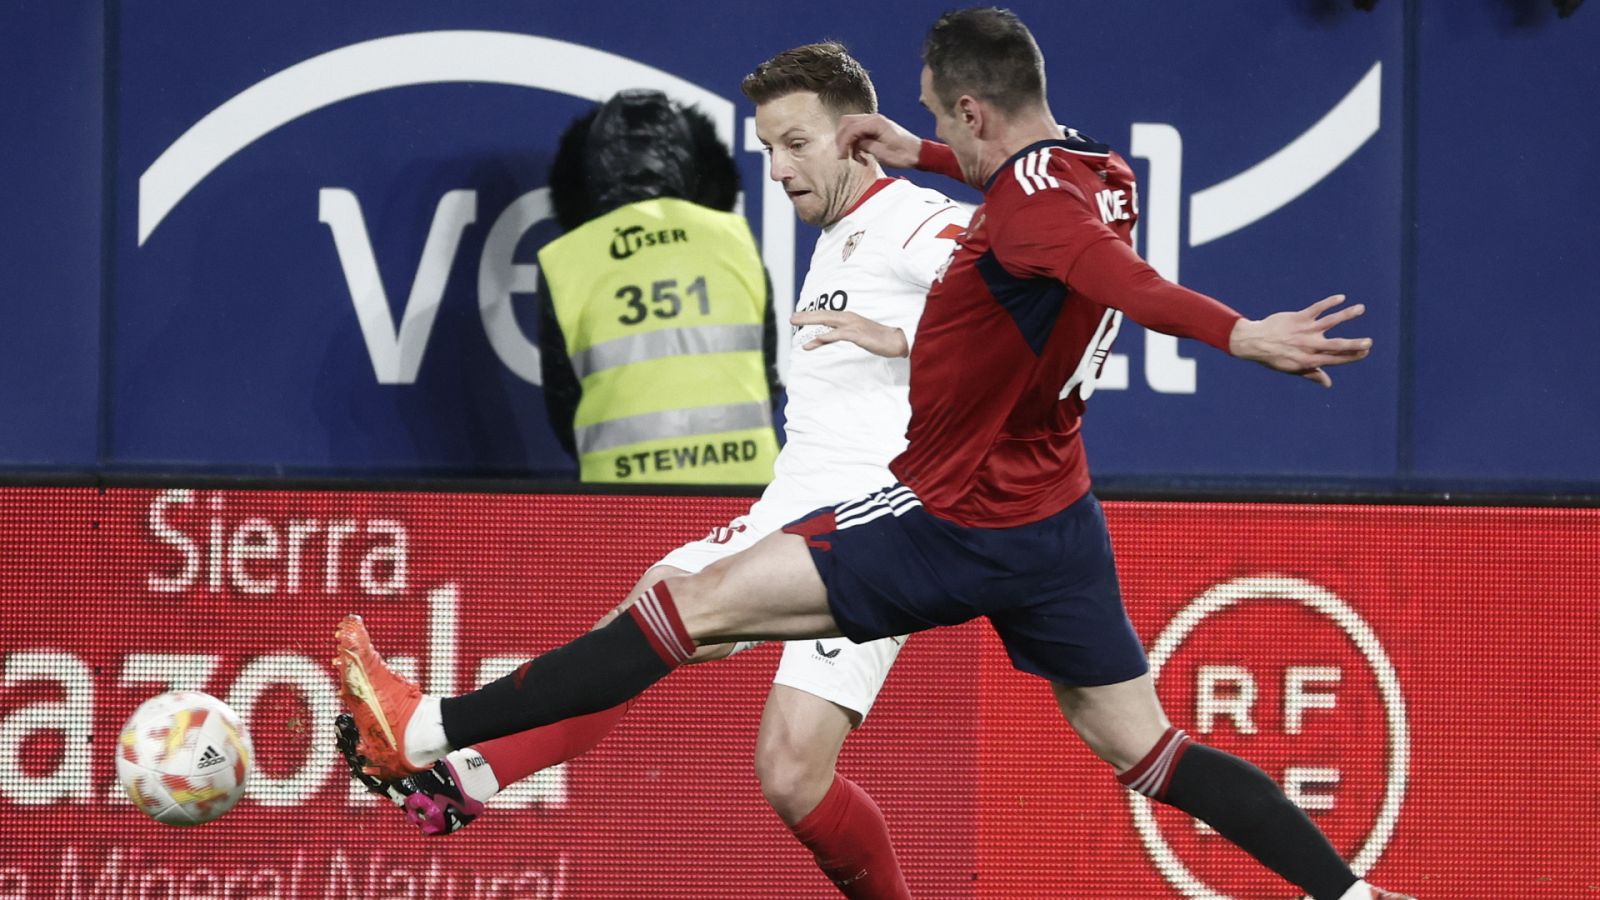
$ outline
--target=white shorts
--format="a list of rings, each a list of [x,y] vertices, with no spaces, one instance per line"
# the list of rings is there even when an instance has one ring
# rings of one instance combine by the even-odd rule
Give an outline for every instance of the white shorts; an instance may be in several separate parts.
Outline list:
[[[906,638],[898,636],[858,645],[845,637],[786,641],[773,682],[812,694],[858,714],[858,726],[870,710]],[[750,547],[768,534],[752,527],[741,517],[725,526],[714,529],[706,538],[683,545],[670,552],[656,564],[696,573],[713,563]],[[753,644],[740,645],[742,651]]]

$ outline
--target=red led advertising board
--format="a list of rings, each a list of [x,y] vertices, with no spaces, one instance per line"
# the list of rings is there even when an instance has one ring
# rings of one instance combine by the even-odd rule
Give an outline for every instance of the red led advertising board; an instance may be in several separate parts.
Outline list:
[[[11,488],[0,499],[0,898],[445,897],[827,897],[836,895],[761,798],[751,764],[758,715],[778,654],[771,646],[675,674],[645,695],[600,748],[504,793],[481,820],[456,836],[422,839],[389,806],[354,789],[332,749],[331,627],[347,611],[363,612],[379,646],[436,692],[459,692],[587,629],[661,553],[738,513],[748,500],[565,495]],[[1201,740],[1248,757],[1274,776],[1371,880],[1424,897],[1600,897],[1600,717],[1592,697],[1600,678],[1600,510],[1116,502],[1106,504],[1131,615],[1149,649],[1169,716]],[[1124,791],[1068,731],[1042,683],[1013,671],[986,625],[975,623],[913,636],[865,726],[848,742],[839,766],[883,806],[916,897],[1289,898],[1297,894],[1192,821]],[[220,696],[244,717],[257,751],[246,799],[217,823],[177,830],[145,819],[116,787],[111,751],[120,723],[143,698],[176,685]]]

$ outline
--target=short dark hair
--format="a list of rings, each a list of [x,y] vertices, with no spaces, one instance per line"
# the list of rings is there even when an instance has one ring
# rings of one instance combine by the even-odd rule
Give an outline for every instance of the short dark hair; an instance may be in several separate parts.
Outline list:
[[[796,92],[814,92],[823,105],[835,116],[851,113],[876,113],[878,108],[876,93],[867,71],[848,51],[844,45],[836,41],[824,41],[787,50],[758,65],[741,83],[741,91],[757,106]]]
[[[1013,12],[997,7],[981,7],[945,12],[928,31],[921,57],[930,71],[936,99],[948,109],[961,95],[970,95],[991,104],[1009,114],[1045,102],[1045,75],[1042,55],[1032,34]]]

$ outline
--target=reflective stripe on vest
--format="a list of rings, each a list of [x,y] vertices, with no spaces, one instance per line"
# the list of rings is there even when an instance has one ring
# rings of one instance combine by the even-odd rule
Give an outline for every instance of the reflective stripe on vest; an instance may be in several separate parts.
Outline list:
[[[571,359],[578,378],[583,379],[597,372],[628,364],[674,356],[749,351],[760,351],[762,347],[762,324],[742,325],[712,325],[656,331],[620,337],[597,344],[572,355]]]
[[[547,297],[566,341],[567,357],[583,391],[573,421],[581,479],[598,482],[759,484],[769,481],[778,452],[762,350],[766,336],[767,288],[760,256],[744,217],[664,197],[625,206],[582,225],[539,249],[539,262],[550,292]]]
[[[575,429],[577,451],[582,455],[661,438],[714,434],[752,428],[771,427],[772,419],[770,406],[766,403],[758,402],[682,409],[676,409],[611,419]]]

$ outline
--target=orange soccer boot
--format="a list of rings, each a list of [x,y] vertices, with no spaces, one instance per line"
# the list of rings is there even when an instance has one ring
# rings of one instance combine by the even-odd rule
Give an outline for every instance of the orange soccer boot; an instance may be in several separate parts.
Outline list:
[[[397,779],[426,771],[427,766],[417,767],[408,761],[404,745],[406,728],[423,698],[420,686],[392,671],[373,647],[361,617],[349,613],[335,629],[337,648],[332,664],[340,675],[340,696],[345,707],[353,714],[360,733],[360,749],[370,773],[385,779]]]

